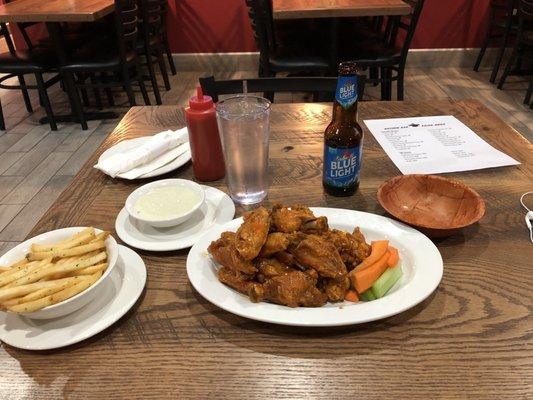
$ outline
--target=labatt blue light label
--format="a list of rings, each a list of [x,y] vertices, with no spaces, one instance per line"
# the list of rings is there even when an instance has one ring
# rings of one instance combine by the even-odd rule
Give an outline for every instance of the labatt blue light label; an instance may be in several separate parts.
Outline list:
[[[345,109],[350,107],[357,101],[358,97],[358,78],[356,74],[351,76],[339,76],[338,79],[336,93],[336,101]]]
[[[361,167],[362,146],[359,146],[351,148],[336,148],[325,145],[324,148],[324,173],[325,181],[328,185],[340,188],[349,187],[358,181]]]

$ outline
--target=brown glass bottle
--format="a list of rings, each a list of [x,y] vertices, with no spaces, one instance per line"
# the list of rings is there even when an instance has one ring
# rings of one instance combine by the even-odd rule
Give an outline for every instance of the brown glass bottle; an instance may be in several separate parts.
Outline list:
[[[344,62],[339,65],[339,74],[333,109],[332,121],[325,130],[324,139],[324,150],[323,187],[327,193],[336,196],[349,196],[354,194],[359,185],[359,175],[361,166],[363,139],[363,131],[357,120],[357,106],[359,82],[357,63],[353,62]]]

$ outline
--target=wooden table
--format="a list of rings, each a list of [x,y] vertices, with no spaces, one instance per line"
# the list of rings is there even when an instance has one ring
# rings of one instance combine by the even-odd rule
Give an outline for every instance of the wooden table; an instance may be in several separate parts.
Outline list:
[[[338,67],[338,53],[340,17],[387,16],[398,16],[407,15],[411,12],[411,8],[408,4],[401,0],[273,0],[273,19],[281,19],[330,18],[330,34],[329,65],[330,73],[336,76]]]
[[[8,4],[0,5],[0,22],[90,22],[95,21],[113,12],[114,8],[114,0],[17,0]]]
[[[111,327],[95,337],[66,349],[38,353],[23,351],[4,345],[0,346],[0,398],[46,399],[64,396],[73,399],[133,398],[144,399],[174,398],[179,399],[343,399],[532,399],[531,297],[533,253],[518,200],[522,193],[530,189],[533,176],[533,145],[476,100],[458,102],[438,101],[420,103],[400,102],[369,102],[360,104],[360,119],[450,114],[457,117],[493,145],[524,163],[519,166],[452,174],[479,192],[487,202],[487,213],[480,223],[453,237],[436,241],[445,263],[444,278],[435,293],[419,306],[387,320],[349,327],[310,329],[278,326],[247,320],[224,311],[200,298],[188,282],[185,270],[186,251],[162,253],[140,252],[148,268],[147,289],[132,311]],[[270,173],[272,180],[267,205],[277,202],[348,208],[386,215],[376,201],[376,191],[381,182],[400,173],[366,129],[361,187],[353,197],[337,198],[324,195],[321,185],[322,134],[331,117],[331,105],[309,104],[274,104],[271,117]],[[114,221],[127,196],[142,183],[113,180],[92,168],[101,152],[122,140],[184,126],[184,116],[176,106],[133,107],[29,235],[67,226],[91,225],[114,231]],[[190,165],[166,176],[191,179],[192,173]],[[223,181],[211,184],[226,191]]]
[[[412,8],[402,0],[273,0],[273,19],[280,19],[326,18],[341,17],[383,16],[392,15],[407,15]]]
[[[114,0],[19,0],[6,4],[0,5],[0,22],[18,23],[23,22],[45,22],[56,52],[59,65],[65,65],[67,61],[66,47],[64,41],[61,23],[76,22],[93,22],[113,12],[114,8]],[[81,121],[73,113],[66,115],[54,115],[56,122],[80,122],[83,130],[88,130],[87,120],[116,119],[118,114],[111,112],[91,112],[84,114],[85,119]],[[69,72],[62,72],[62,77],[69,99],[71,110],[81,109],[82,105],[78,97],[74,95],[75,91],[73,74]],[[48,123],[48,117],[42,117],[39,122],[44,124]]]

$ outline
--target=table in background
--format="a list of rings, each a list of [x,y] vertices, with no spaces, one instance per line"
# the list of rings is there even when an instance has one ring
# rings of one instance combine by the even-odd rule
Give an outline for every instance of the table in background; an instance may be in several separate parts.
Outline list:
[[[480,223],[453,237],[436,241],[444,261],[444,277],[436,292],[420,305],[387,320],[338,328],[308,328],[286,327],[248,320],[221,310],[198,295],[188,282],[185,266],[188,250],[163,253],[139,251],[148,269],[147,290],[130,313],[98,336],[60,351],[26,352],[4,345],[0,349],[0,398],[56,398],[63,395],[73,399],[132,398],[242,398],[251,399],[314,398],[460,399],[469,398],[518,399],[531,397],[531,274],[532,249],[518,200],[521,194],[530,189],[533,178],[533,145],[476,100],[454,102],[441,100],[422,102],[364,102],[359,105],[361,119],[439,115],[454,115],[493,145],[522,162],[519,166],[451,174],[478,191],[487,203],[487,213]],[[385,215],[375,199],[379,184],[400,173],[366,129],[361,186],[354,196],[340,199],[323,194],[322,183],[323,132],[331,117],[331,104],[273,104],[271,116],[270,163],[271,185],[266,206],[279,202],[354,209]],[[185,126],[184,114],[177,106],[133,107],[33,230],[30,236],[57,228],[91,225],[114,232],[114,221],[129,193],[149,180],[133,182],[112,179],[92,168],[102,151],[123,140]],[[192,179],[192,167],[188,165],[166,176]],[[209,184],[226,191],[223,181]]]
[[[339,30],[339,18],[374,16],[397,16],[408,15],[411,11],[411,7],[406,3],[401,0],[273,0],[273,19],[280,19],[331,18],[330,66],[331,73],[336,75],[337,71]],[[350,38],[355,40],[358,38]]]
[[[60,65],[66,63],[67,59],[62,33],[61,23],[78,22],[94,22],[106,16],[114,11],[114,0],[16,0],[11,3],[0,5],[0,22],[14,23],[27,22],[45,22],[56,51]],[[65,73],[63,79],[69,98],[71,109],[75,109],[76,105],[71,95],[72,90],[76,90],[71,73]],[[94,112],[85,114],[86,120],[116,118],[117,114],[113,112]],[[58,115],[54,117],[57,122],[65,122],[78,121],[74,115]],[[48,122],[46,116],[39,121],[43,124]],[[82,128],[87,129],[86,123]]]

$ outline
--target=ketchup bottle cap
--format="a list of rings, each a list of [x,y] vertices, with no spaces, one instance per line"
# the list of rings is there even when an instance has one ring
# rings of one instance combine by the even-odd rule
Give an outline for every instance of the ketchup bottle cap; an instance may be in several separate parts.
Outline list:
[[[213,107],[213,101],[211,97],[203,94],[203,92],[201,86],[197,86],[196,91],[197,89],[197,95],[190,98],[189,103],[191,109],[201,111],[207,110]]]

